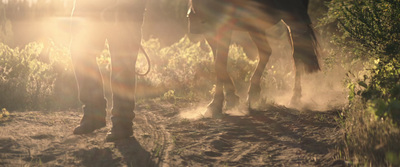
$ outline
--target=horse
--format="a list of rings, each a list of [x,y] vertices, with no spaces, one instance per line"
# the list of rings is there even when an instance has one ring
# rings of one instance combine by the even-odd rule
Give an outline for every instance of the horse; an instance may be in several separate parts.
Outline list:
[[[260,84],[262,75],[272,51],[265,34],[266,29],[280,22],[285,23],[287,30],[288,38],[291,45],[295,71],[295,79],[293,93],[290,104],[295,105],[301,103],[301,76],[304,74],[313,73],[320,70],[320,66],[318,61],[317,42],[316,36],[311,24],[311,20],[307,12],[309,0],[225,0],[189,0],[188,16],[189,24],[189,32],[196,34],[203,34],[212,49],[214,57],[216,75],[217,79],[215,92],[212,101],[208,104],[206,114],[213,117],[220,117],[225,103],[225,108],[232,108],[237,106],[239,102],[239,97],[235,92],[235,86],[227,71],[227,59],[232,31],[245,31],[249,33],[258,50],[259,60],[258,64],[252,76],[247,99],[249,107],[260,99],[260,94],[261,88]]]

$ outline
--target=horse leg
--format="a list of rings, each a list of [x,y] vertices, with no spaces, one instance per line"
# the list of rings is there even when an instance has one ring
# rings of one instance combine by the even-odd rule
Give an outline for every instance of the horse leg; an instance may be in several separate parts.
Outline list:
[[[252,39],[255,43],[257,47],[259,55],[259,61],[255,71],[251,79],[251,83],[248,94],[249,94],[248,100],[249,104],[249,105],[254,103],[258,101],[260,97],[261,88],[260,84],[261,82],[261,78],[267,63],[268,63],[272,50],[266,38],[266,36],[265,32],[250,32],[251,37]]]
[[[216,58],[217,44],[217,40],[215,39],[215,35],[209,34],[205,35],[204,35],[207,42],[209,44],[212,51],[214,58],[214,62]]]
[[[226,103],[225,107],[228,109],[236,107],[239,103],[239,97],[235,92],[236,90],[232,79],[230,78],[232,77],[227,77],[229,78],[222,83],[217,82],[217,86],[216,89],[225,89],[225,99]],[[206,39],[210,46],[212,50],[214,58],[214,61],[216,61],[216,57],[217,53],[218,42],[215,37],[216,36],[206,36]]]
[[[226,81],[225,79],[224,85],[225,93],[225,100],[226,104],[225,105],[226,109],[230,109],[234,108],[239,105],[240,97],[236,94],[236,90],[235,86],[231,77],[230,78],[228,73],[228,77]]]
[[[293,95],[290,102],[290,105],[297,105],[301,103],[300,99],[302,95],[301,82],[301,76],[305,73],[312,73],[320,70],[319,64],[315,50],[315,36],[313,31],[309,25],[303,23],[289,22],[293,26],[288,27],[288,32],[293,49],[293,56],[295,67],[295,82],[293,91]],[[295,31],[291,31],[291,27],[293,27]]]
[[[291,100],[289,103],[289,105],[297,105],[301,103],[301,101],[300,100],[302,95],[301,94],[301,72],[299,68],[301,62],[300,61],[297,57],[296,51],[295,49],[296,47],[294,38],[292,33],[291,28],[286,22],[282,21],[282,23],[284,23],[287,29],[287,33],[289,41],[292,47],[292,53],[294,61],[295,82],[294,84],[293,93]],[[296,42],[298,42],[297,39]]]
[[[204,116],[221,117],[222,115],[222,111],[224,99],[224,95],[223,90],[225,84],[228,85],[232,84],[233,86],[233,83],[227,71],[227,60],[229,49],[230,42],[231,38],[231,31],[227,31],[220,35],[221,38],[215,38],[217,39],[215,43],[217,49],[214,50],[216,50],[214,58],[215,60],[215,69],[217,77],[217,79],[215,91],[214,96],[212,101],[208,106],[207,111]],[[208,44],[210,44],[213,49],[213,46],[212,46],[214,42],[212,42]]]
[[[290,105],[296,105],[301,104],[301,100],[300,100],[302,96],[301,91],[302,93],[301,82],[301,72],[299,72],[299,71],[295,69],[296,73],[295,74],[295,82],[293,92],[292,99],[291,97]]]
[[[207,110],[205,114],[206,117],[218,117],[221,115],[222,111],[224,98],[223,89],[223,84],[221,81],[217,79],[213,100],[210,103],[207,108]],[[218,48],[217,42],[215,38],[215,35],[211,34],[206,34],[205,37],[206,41],[207,41],[211,48],[213,53],[214,61],[216,61],[217,53],[217,46]]]

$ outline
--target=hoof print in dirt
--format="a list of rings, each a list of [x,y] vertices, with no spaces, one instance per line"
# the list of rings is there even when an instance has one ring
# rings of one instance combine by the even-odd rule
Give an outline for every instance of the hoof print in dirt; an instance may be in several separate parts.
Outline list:
[[[56,137],[50,134],[39,134],[37,135],[30,136],[30,138],[38,140],[47,139],[52,139]]]
[[[222,156],[222,154],[217,152],[211,151],[206,151],[203,153],[207,156],[212,157],[218,157]]]

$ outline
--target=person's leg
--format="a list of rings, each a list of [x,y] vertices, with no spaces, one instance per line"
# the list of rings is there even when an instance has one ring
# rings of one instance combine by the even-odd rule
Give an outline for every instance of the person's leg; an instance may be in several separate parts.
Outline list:
[[[75,128],[73,134],[83,134],[90,133],[97,129],[104,127],[106,125],[105,121],[106,111],[106,101],[104,97],[103,90],[102,76],[101,75],[96,60],[96,56],[99,55],[104,48],[105,37],[104,35],[105,27],[99,22],[89,18],[86,18],[86,20],[80,21],[75,24],[73,28],[73,34],[71,46],[71,55],[79,91],[79,99],[83,104],[84,115],[79,126]]]
[[[122,4],[118,4],[115,9],[116,13],[116,22],[113,26],[109,38],[110,49],[112,66],[111,81],[113,96],[113,101],[112,116],[111,118],[113,127],[108,135],[107,134],[106,140],[110,142],[120,139],[129,137],[133,134],[132,125],[133,125],[132,121],[135,115],[133,111],[135,107],[136,73],[135,69],[137,56],[141,42],[141,28],[143,21],[143,17],[145,6],[145,0],[135,0]]]

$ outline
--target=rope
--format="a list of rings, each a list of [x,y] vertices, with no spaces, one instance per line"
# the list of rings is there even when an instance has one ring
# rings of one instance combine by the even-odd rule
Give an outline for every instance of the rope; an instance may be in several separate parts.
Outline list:
[[[135,70],[136,75],[143,76],[147,75],[151,70],[151,64],[149,56],[147,54],[142,45],[140,45],[140,51],[141,49],[144,54],[146,59],[146,60],[148,64],[148,68],[146,72],[142,74],[141,74],[136,71]]]

